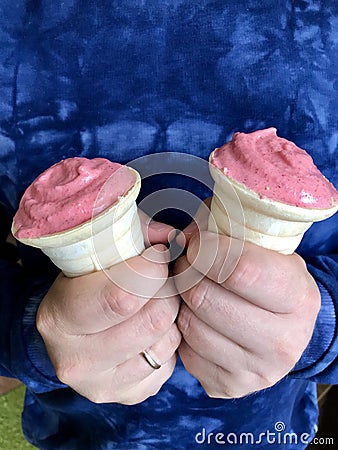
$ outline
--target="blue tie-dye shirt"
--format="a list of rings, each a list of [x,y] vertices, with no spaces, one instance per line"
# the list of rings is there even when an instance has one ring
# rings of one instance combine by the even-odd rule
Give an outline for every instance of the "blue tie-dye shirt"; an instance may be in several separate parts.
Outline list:
[[[1,242],[0,247],[1,287],[0,374],[18,377],[27,385],[27,392],[23,417],[23,428],[28,440],[41,449],[83,450],[136,449],[250,448],[303,449],[315,433],[317,417],[315,382],[336,383],[338,378],[336,312],[338,305],[338,215],[313,226],[306,234],[298,251],[307,261],[309,270],[318,282],[322,297],[322,306],[311,342],[293,371],[273,387],[241,399],[227,400],[209,398],[196,379],[186,372],[179,361],[174,373],[157,395],[138,405],[93,404],[57,380],[35,325],[36,309],[57,272],[39,251],[20,245],[17,250],[5,242],[12,218],[23,190],[44,169],[63,158],[78,155],[89,157],[101,156],[125,163],[140,156],[165,151],[195,154],[206,160],[213,148],[222,144],[236,131],[249,131],[270,126],[276,126],[280,135],[292,140],[309,151],[321,171],[338,187],[338,3],[334,0],[239,0],[235,1],[149,0],[1,0],[0,5],[0,184]],[[163,186],[181,186],[203,198],[210,193],[195,183],[163,175],[144,187],[141,197]],[[184,226],[183,217],[168,214],[165,220],[174,220],[176,226]],[[16,263],[19,256],[23,265]]]

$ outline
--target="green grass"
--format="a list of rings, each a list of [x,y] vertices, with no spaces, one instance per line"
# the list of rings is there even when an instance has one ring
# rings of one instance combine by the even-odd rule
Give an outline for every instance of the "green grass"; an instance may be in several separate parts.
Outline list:
[[[24,439],[21,427],[21,415],[23,407],[25,388],[22,386],[0,397],[0,450],[31,450],[36,448],[32,446]]]

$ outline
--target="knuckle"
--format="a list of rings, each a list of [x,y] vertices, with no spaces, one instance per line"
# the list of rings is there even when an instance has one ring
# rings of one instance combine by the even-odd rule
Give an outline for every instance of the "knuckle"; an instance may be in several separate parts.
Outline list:
[[[309,318],[317,315],[319,311],[321,304],[321,297],[319,289],[316,282],[312,276],[308,271],[307,268],[302,266],[300,271],[295,270],[291,271],[294,275],[292,286],[292,295],[289,300],[292,303],[294,311],[298,310],[301,315]]]
[[[48,333],[49,328],[50,330],[51,315],[47,314],[44,307],[42,303],[38,309],[36,317],[36,327],[41,336],[45,337]]]
[[[118,400],[118,403],[128,406],[133,406],[138,404],[141,403],[147,399],[147,396],[135,396],[131,397],[127,396],[128,397],[124,397]]]
[[[318,287],[316,283],[310,274],[308,272],[308,279],[307,288],[305,296],[305,299],[306,309],[312,317],[317,317],[318,314],[321,306],[321,295]]]
[[[153,262],[149,261],[145,261],[145,264],[147,264],[147,277],[151,279],[163,279],[168,277],[168,265],[165,263]]]
[[[81,357],[74,352],[71,356],[67,358],[59,359],[53,362],[55,370],[56,375],[60,381],[67,385],[74,386],[80,381],[83,382],[83,374],[88,372],[88,366],[84,364]]]
[[[134,314],[137,310],[138,303],[135,297],[123,290],[111,285],[107,285],[101,292],[101,305],[104,312],[108,318],[119,316],[122,317],[127,317]]]
[[[208,309],[209,301],[209,291],[210,287],[209,283],[202,280],[200,283],[198,283],[195,287],[191,289],[189,299],[190,306],[193,311],[198,312],[196,311],[206,310]]]
[[[162,287],[166,282],[168,278],[168,267],[166,264],[162,264],[146,262],[147,266],[147,269],[144,274],[139,274],[135,279],[135,283],[143,287],[139,295],[142,296],[153,297]]]
[[[147,391],[143,391],[135,392],[131,395],[126,395],[123,399],[119,400],[119,403],[129,406],[131,406],[139,404],[143,402],[149,398],[150,397],[154,396],[158,393],[162,386],[162,385],[158,386],[158,385],[154,383]]]
[[[55,372],[58,379],[63,383],[69,385],[73,384],[76,377],[76,369],[74,365],[63,364],[59,362],[56,364],[54,364],[55,368]]]
[[[155,383],[149,391],[148,395],[149,397],[156,396],[160,390],[162,386],[166,380],[166,379],[156,385]],[[165,378],[170,378],[168,377],[167,377]]]
[[[294,260],[296,264],[300,266],[304,269],[306,270],[306,263],[304,259],[298,254],[296,253],[292,253],[294,254],[290,255],[290,258]]]
[[[239,398],[242,396],[237,389],[234,388],[230,386],[224,384],[216,388],[213,386],[203,386],[206,393],[210,398],[218,398],[222,399],[229,398]]]
[[[182,336],[175,323],[171,328],[169,333],[169,337],[170,349],[172,349],[172,351],[176,351],[180,344]]]
[[[208,397],[213,398],[221,398],[232,397],[225,391],[227,391],[226,387],[223,382],[221,385],[218,381],[217,384],[211,383],[209,381],[203,380],[199,380],[204,390],[208,396]]]
[[[177,324],[179,329],[184,337],[187,338],[191,335],[193,329],[192,324],[192,314],[187,307],[182,307],[182,308],[179,314]]]
[[[318,286],[311,274],[308,271],[304,261],[301,257],[295,254],[290,257],[294,259],[294,265],[293,270],[289,268],[288,273],[292,275],[290,286],[291,292],[290,299],[293,303],[294,310],[301,309],[306,316],[316,315],[319,311],[321,303],[321,298]]]
[[[96,404],[100,404],[104,403],[113,402],[114,400],[111,394],[108,394],[100,389],[98,389],[93,392],[91,392],[85,395],[87,399]]]
[[[216,386],[218,386],[217,393],[218,398],[238,398],[242,396],[239,390],[237,381],[233,377],[228,375],[225,371],[220,368],[216,368]]]
[[[298,360],[301,355],[301,353],[292,340],[287,338],[283,336],[275,336],[273,343],[273,349],[277,358],[279,362],[279,366],[282,370],[283,367],[289,370],[296,364]]]
[[[247,289],[249,289],[253,286],[257,285],[262,277],[262,267],[258,264],[252,264],[253,259],[249,256],[251,251],[250,249],[245,252],[239,260],[236,267],[226,280],[225,284],[231,289],[236,289],[237,286],[241,286]]]
[[[36,316],[36,321],[35,323],[37,330],[43,339],[45,343],[52,343],[64,337],[64,329],[62,319],[58,317],[57,313],[42,302],[39,307]]]
[[[240,398],[244,397],[248,392],[227,386],[226,386],[223,391],[221,395],[221,398],[234,398],[232,399]]]
[[[168,305],[164,306],[164,302],[162,303],[156,302],[155,308],[150,308],[145,311],[146,316],[145,318],[145,322],[150,328],[151,331],[156,333],[165,331],[169,329],[173,322],[175,318],[173,316],[171,308],[168,307]]]
[[[255,386],[255,390],[257,391],[265,389],[273,386],[279,381],[282,376],[279,376],[271,371],[264,372],[266,371],[262,371],[256,374],[255,375],[255,381],[254,379]]]
[[[203,385],[203,383],[201,383],[203,388],[205,392],[209,398],[221,398],[221,395],[217,393],[214,389],[206,385]]]

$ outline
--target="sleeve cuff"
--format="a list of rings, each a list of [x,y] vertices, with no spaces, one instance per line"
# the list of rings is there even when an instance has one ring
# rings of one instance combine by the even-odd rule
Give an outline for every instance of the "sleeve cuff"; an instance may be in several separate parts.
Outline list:
[[[55,389],[59,389],[67,386],[59,381],[56,376],[54,368],[50,360],[43,341],[36,327],[36,316],[38,308],[42,299],[50,287],[50,283],[48,286],[40,287],[37,292],[32,295],[24,306],[22,323],[17,325],[13,331],[14,336],[13,343],[13,353],[18,354],[18,349],[21,355],[26,355],[26,358],[17,363],[21,367],[17,367],[15,371],[19,379],[31,390],[37,393],[48,392]]]
[[[336,314],[334,302],[330,294],[327,290],[321,283],[317,282],[321,295],[321,306],[315,325],[312,337],[307,347],[296,365],[290,375],[296,378],[310,378],[323,371],[329,365],[333,362],[336,356],[335,352],[331,352],[330,350],[336,334]]]

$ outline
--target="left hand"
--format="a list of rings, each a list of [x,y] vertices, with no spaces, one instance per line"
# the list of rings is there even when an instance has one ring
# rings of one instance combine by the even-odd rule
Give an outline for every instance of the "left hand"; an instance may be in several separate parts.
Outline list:
[[[175,274],[181,274],[181,279],[177,286],[178,290],[195,278],[199,280],[195,285],[181,294],[183,301],[177,323],[183,337],[179,350],[180,356],[187,370],[197,378],[210,397],[225,398],[237,398],[273,385],[289,373],[301,356],[311,338],[315,322],[320,306],[320,295],[315,282],[307,270],[304,261],[296,254],[287,256],[244,242],[243,252],[236,267],[227,279],[220,281],[220,275],[227,267],[230,238],[204,231],[192,236],[189,242],[186,256],[180,258],[175,264]],[[213,251],[217,243],[217,252]]]

